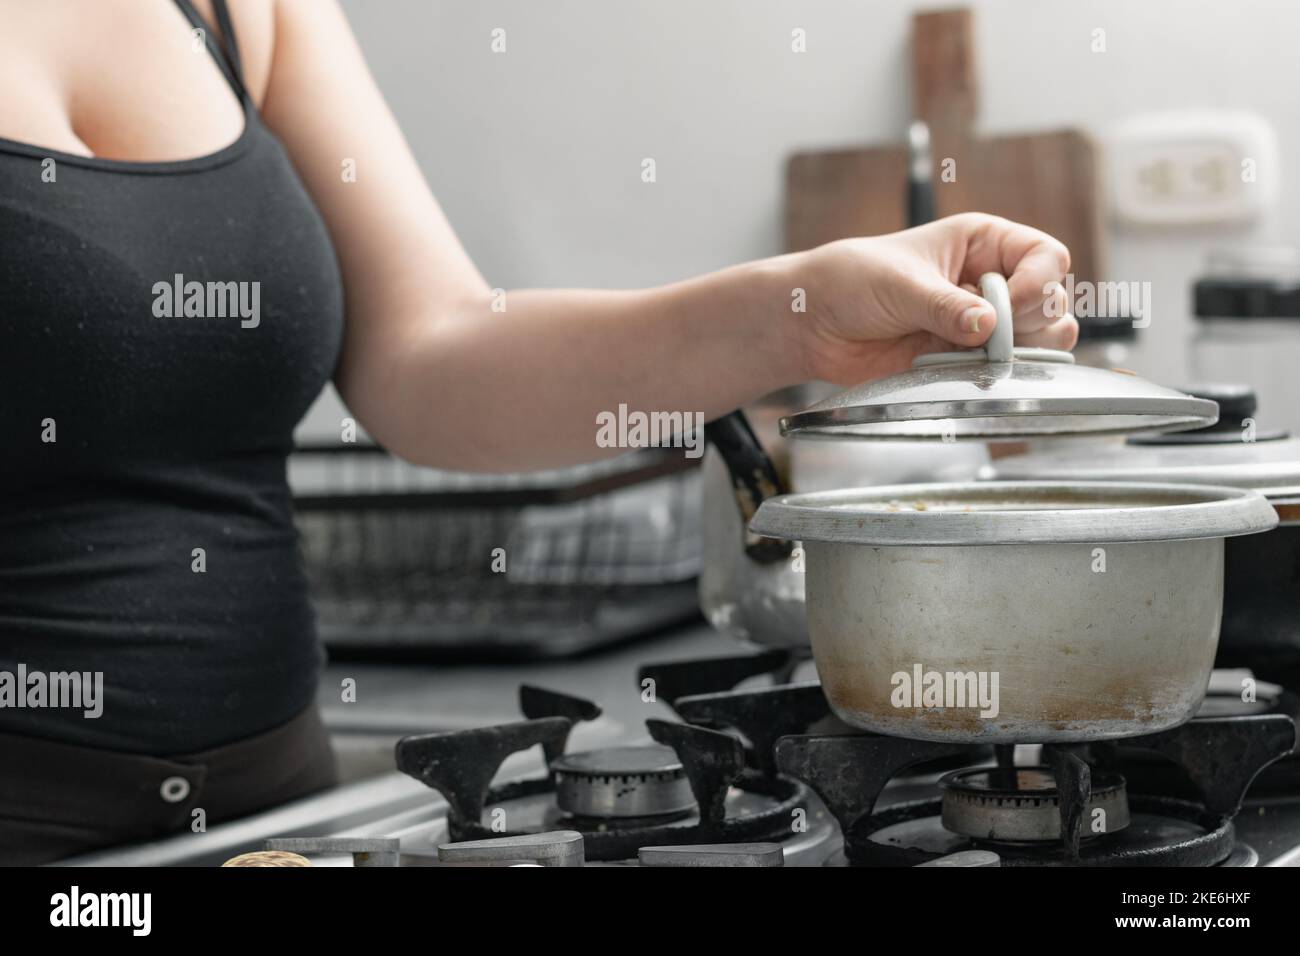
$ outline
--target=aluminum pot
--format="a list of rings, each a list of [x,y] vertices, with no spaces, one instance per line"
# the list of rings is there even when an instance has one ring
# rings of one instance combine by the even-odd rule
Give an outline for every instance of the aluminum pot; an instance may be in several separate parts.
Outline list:
[[[1140,435],[1125,439],[1044,443],[1025,454],[1002,458],[981,470],[981,476],[997,480],[1078,480],[1145,481],[1210,484],[1253,489],[1266,496],[1279,515],[1279,527],[1264,536],[1227,540],[1225,556],[1225,592],[1218,665],[1224,667],[1248,666],[1268,678],[1281,680],[1300,668],[1300,440],[1283,432],[1256,427],[1257,402],[1252,388],[1239,385],[1218,385],[1193,388],[1192,393],[1218,402],[1221,412],[1220,422],[1209,428],[1169,435]]]
[[[1136,483],[979,482],[959,484],[910,485],[777,497],[764,502],[751,524],[761,534],[805,542],[808,620],[814,658],[828,702],[842,721],[864,730],[927,740],[996,743],[1073,742],[1125,737],[1170,728],[1189,720],[1205,695],[1219,634],[1225,537],[1266,531],[1278,521],[1267,501],[1254,491],[1210,486]]]
[[[869,486],[895,465],[908,469],[893,476],[900,479],[947,480],[963,472],[972,477],[986,451],[961,439],[1022,438],[1026,436],[1123,433],[1139,430],[1188,428],[1216,421],[1216,403],[1156,386],[1134,376],[1075,366],[1069,352],[1014,346],[1010,292],[1005,276],[986,272],[979,287],[1000,318],[984,348],[918,356],[907,371],[850,388],[780,420],[781,434],[835,440],[789,447],[782,469],[768,456],[746,417],[738,411],[709,423],[704,431],[717,456],[706,467],[706,567],[700,586],[701,604],[710,620],[722,630],[759,643],[797,646],[807,642],[799,624],[803,605],[801,554],[792,552],[795,542],[755,539],[746,529],[764,499],[790,492],[790,478],[801,457],[810,460],[803,479],[821,488]],[[728,507],[720,463],[725,463],[735,507]],[[743,537],[743,548],[727,543]],[[796,491],[815,490],[796,483]]]

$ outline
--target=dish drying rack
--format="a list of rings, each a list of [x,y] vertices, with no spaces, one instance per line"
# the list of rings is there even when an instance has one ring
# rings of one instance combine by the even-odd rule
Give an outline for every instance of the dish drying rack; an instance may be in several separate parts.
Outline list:
[[[408,656],[461,659],[523,659],[565,656],[644,635],[698,614],[695,581],[701,565],[699,469],[677,449],[645,449],[590,465],[528,474],[486,475],[451,472],[413,466],[372,445],[301,446],[289,459],[288,476],[294,496],[305,564],[316,602],[320,635],[334,656]]]

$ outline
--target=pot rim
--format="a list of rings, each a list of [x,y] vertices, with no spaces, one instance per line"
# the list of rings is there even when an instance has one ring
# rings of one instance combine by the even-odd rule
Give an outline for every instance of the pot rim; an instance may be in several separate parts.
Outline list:
[[[1140,482],[1046,481],[969,482],[891,485],[781,496],[765,500],[749,525],[756,534],[794,540],[885,546],[964,546],[1081,543],[1153,542],[1226,537],[1264,532],[1278,526],[1278,514],[1266,498],[1254,490],[1211,485]],[[918,510],[917,501],[928,506]]]

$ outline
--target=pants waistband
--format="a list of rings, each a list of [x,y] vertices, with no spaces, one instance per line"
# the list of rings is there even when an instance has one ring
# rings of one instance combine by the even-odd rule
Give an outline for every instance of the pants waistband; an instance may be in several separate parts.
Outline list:
[[[285,724],[250,738],[187,755],[160,757],[123,753],[22,736],[0,734],[0,861],[16,843],[28,847],[43,830],[47,843],[62,843],[52,860],[96,847],[145,839],[241,816],[332,785],[335,780],[334,759],[317,709],[314,703]],[[31,838],[15,836],[26,828]]]

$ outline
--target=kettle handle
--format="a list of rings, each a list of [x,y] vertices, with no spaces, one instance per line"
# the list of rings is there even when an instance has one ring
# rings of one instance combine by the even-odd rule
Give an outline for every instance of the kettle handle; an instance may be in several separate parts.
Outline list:
[[[753,560],[760,563],[772,563],[790,556],[793,542],[757,536],[748,530],[748,526],[762,501],[769,497],[786,494],[788,490],[771,459],[764,450],[743,412],[736,410],[705,425],[705,438],[715,447],[726,466],[730,476],[733,494],[742,517],[745,553]]]
[[[980,277],[980,285],[981,295],[993,305],[997,321],[989,340],[984,346],[988,362],[1011,362],[1014,355],[1014,341],[1013,316],[1008,284],[1005,277],[995,272],[987,272]]]

